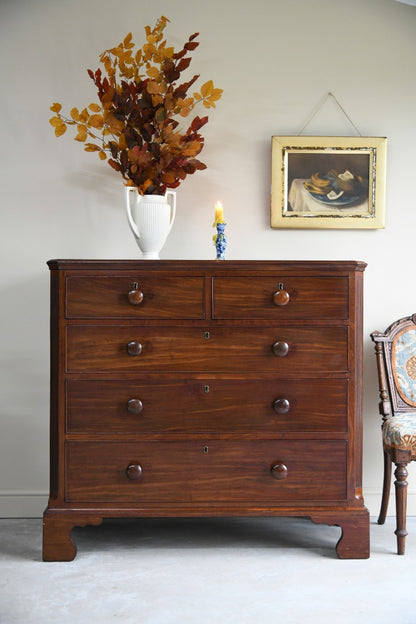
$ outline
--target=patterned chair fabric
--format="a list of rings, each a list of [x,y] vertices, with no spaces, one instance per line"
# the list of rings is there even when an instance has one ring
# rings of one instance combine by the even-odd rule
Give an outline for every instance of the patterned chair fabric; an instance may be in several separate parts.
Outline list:
[[[392,416],[383,423],[383,444],[388,448],[411,450],[412,457],[416,459],[416,328],[411,327],[401,330],[392,341],[391,360],[392,372],[395,385],[400,398],[408,405],[415,408],[414,412],[393,412]]]
[[[394,339],[392,347],[392,367],[394,380],[398,391],[403,401],[416,408],[416,329],[410,328],[402,331]]]
[[[393,448],[398,449],[409,450],[414,458],[416,459],[416,415],[412,413],[404,413],[386,419],[383,425],[382,431],[383,435],[383,444],[386,448],[391,449]]]

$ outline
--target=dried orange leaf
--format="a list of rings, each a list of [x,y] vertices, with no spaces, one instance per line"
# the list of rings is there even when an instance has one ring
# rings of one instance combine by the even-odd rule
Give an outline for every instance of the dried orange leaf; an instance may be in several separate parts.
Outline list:
[[[100,147],[94,144],[90,143],[86,143],[84,149],[84,150],[88,152],[92,152],[99,151],[100,149]]]
[[[92,111],[97,113],[101,111],[101,106],[96,103],[91,103],[88,108]]]
[[[159,94],[160,92],[160,86],[156,81],[152,80],[150,80],[147,85],[147,90],[149,94]]]
[[[67,129],[66,125],[62,122],[61,124],[56,126],[55,129],[55,133],[56,137],[62,136],[66,131]]]
[[[86,142],[85,141],[87,137],[87,129],[85,125],[81,124],[77,126],[78,130],[78,132],[76,136],[75,135],[75,140],[82,142]]]
[[[107,157],[105,152],[102,149],[99,153],[99,158],[102,160],[106,160]]]
[[[147,75],[151,78],[155,79],[158,78],[158,77],[160,73],[158,69],[156,67],[152,66],[146,70]]]
[[[124,47],[127,48],[133,47],[134,44],[132,42],[132,34],[130,31],[126,36],[123,41]]]
[[[102,128],[104,124],[102,115],[96,114],[92,115],[91,115],[88,122],[90,126],[97,129],[101,129]]]
[[[124,150],[127,149],[127,144],[126,139],[124,133],[120,135],[118,143],[120,150]]]
[[[62,108],[62,105],[59,103],[53,103],[53,104],[50,108],[51,111],[54,112],[59,113]]]
[[[89,115],[87,108],[84,108],[79,115],[79,121],[83,122],[81,123],[85,123],[88,121]]]
[[[201,90],[201,95],[204,97],[206,97],[210,95],[214,87],[213,82],[214,81],[210,80],[208,81],[202,85]]]

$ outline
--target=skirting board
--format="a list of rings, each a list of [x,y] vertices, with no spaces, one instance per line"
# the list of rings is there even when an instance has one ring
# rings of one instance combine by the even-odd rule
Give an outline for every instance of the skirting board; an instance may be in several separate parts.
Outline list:
[[[30,493],[18,492],[14,493],[10,492],[0,493],[0,518],[41,518],[47,505],[48,497],[47,493],[37,492]],[[368,488],[364,493],[365,504],[369,511],[371,516],[378,516],[381,499],[381,490],[374,488]],[[408,493],[407,516],[416,516],[416,489],[409,490]],[[392,484],[392,491],[389,504],[388,515],[395,515],[394,491],[394,487]]]

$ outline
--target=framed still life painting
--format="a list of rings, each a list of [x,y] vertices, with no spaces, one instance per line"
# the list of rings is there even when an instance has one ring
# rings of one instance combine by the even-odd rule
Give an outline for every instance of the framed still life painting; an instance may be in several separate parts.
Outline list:
[[[272,136],[272,145],[271,228],[340,228],[375,229],[384,227],[386,160],[386,137],[323,137],[301,136]]]

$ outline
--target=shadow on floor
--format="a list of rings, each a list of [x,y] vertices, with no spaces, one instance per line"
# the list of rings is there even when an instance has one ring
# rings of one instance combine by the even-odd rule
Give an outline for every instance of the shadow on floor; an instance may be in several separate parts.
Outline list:
[[[86,552],[101,550],[141,548],[162,549],[215,549],[224,548],[231,549],[235,547],[253,549],[263,548],[305,549],[332,558],[337,558],[335,547],[341,535],[341,528],[324,525],[316,525],[306,518],[211,518],[191,519],[187,518],[151,519],[105,519],[102,525],[95,527],[75,528],[72,532],[72,537],[79,550]]]

